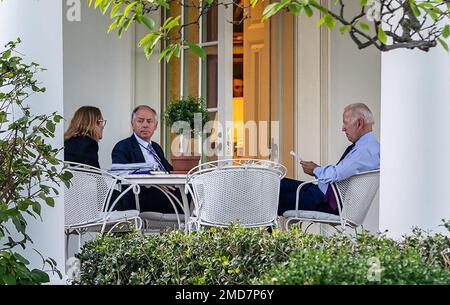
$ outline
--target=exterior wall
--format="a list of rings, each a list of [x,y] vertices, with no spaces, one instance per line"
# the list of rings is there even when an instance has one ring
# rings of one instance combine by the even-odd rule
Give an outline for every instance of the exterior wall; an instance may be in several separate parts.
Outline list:
[[[62,1],[44,0],[39,1],[19,0],[0,2],[0,42],[3,47],[7,41],[14,40],[19,36],[22,40],[19,50],[26,62],[36,62],[48,70],[37,75],[42,85],[48,89],[45,93],[33,95],[28,101],[32,110],[38,113],[50,113],[54,111],[63,114],[63,76],[62,7]],[[32,268],[42,268],[42,258],[32,250],[34,248],[41,252],[44,257],[51,257],[56,260],[59,270],[64,271],[64,221],[63,190],[60,188],[60,197],[55,199],[55,207],[51,208],[42,204],[42,222],[38,219],[31,218],[27,219],[28,223],[27,231],[34,243],[28,246],[24,254],[30,261]],[[63,127],[61,123],[56,129],[56,137],[50,143],[55,147],[63,147]]]
[[[295,109],[295,116],[294,120],[295,124],[296,142],[294,150],[305,160],[316,160],[316,164],[320,161],[321,153],[321,62],[320,51],[322,47],[322,43],[320,35],[320,29],[315,25],[316,20],[312,18],[297,18],[296,48],[295,53],[296,60],[295,83],[296,98]],[[295,162],[296,168],[296,178],[303,181],[312,179],[311,177],[303,173],[302,169],[298,162]]]
[[[444,227],[438,227],[442,218],[450,219],[450,207],[448,195],[450,164],[450,143],[447,139],[450,128],[450,93],[448,89],[450,84],[450,56],[439,46],[426,53],[420,51],[398,50],[382,54],[382,76],[381,135],[383,143],[381,147],[380,222],[380,230],[388,229],[391,236],[398,237],[410,231],[413,226],[444,232]]]

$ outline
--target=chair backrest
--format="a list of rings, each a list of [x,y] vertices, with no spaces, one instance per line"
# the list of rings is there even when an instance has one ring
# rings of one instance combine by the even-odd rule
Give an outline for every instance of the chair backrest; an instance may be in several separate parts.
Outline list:
[[[361,173],[344,180],[336,182],[333,185],[336,197],[341,204],[342,208],[341,214],[345,221],[355,226],[358,226],[362,224],[367,214],[371,204],[379,188],[379,170],[370,171]]]
[[[114,187],[117,181],[114,177],[98,169],[69,162],[65,162],[66,167],[65,170],[69,171],[73,176],[70,181],[69,188],[65,187],[64,192],[65,220],[65,226],[81,224],[92,221],[99,220],[101,212],[105,212],[108,208],[108,204]]]
[[[187,188],[191,191],[196,207],[196,213],[201,222],[221,226],[227,226],[234,222],[246,227],[255,227],[269,224],[276,219],[277,214],[280,180],[286,173],[286,168],[280,164],[266,160],[244,159],[230,159],[204,163],[191,170],[187,176]]]

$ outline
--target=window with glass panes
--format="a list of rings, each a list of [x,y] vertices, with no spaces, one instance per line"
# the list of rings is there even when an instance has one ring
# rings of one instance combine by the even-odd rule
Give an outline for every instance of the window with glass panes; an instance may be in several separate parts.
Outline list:
[[[169,63],[165,63],[165,101],[167,103],[173,99],[190,96],[202,96],[208,111],[210,120],[217,122],[218,108],[218,6],[212,6],[206,15],[202,16],[199,24],[185,27],[181,34],[183,39],[199,44],[206,52],[206,56],[202,59],[190,52],[186,46],[181,53],[180,58],[172,57]],[[171,16],[175,17],[181,15],[181,24],[195,23],[198,16],[200,0],[181,0],[181,2],[173,2],[170,9],[166,13],[166,18]],[[214,149],[217,138],[216,130],[214,128],[211,133],[207,133],[204,146]],[[170,149],[171,137],[170,130],[166,131],[166,148]],[[216,160],[217,156],[209,156],[202,159],[208,161]],[[176,30],[173,35],[177,35]]]

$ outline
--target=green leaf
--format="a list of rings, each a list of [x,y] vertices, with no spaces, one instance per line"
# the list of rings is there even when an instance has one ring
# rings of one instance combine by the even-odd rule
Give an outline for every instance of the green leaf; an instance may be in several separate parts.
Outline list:
[[[317,26],[318,27],[319,27],[325,23],[325,17],[323,17],[319,19],[316,24]]]
[[[42,271],[37,269],[33,269],[30,275],[35,282],[40,283],[46,283],[50,281],[48,274]]]
[[[56,115],[53,117],[53,121],[56,123],[60,123],[60,121],[64,118],[60,115]]]
[[[94,7],[95,9],[101,4],[103,0],[95,0],[95,4]]]
[[[113,22],[110,25],[107,31],[107,33],[111,33],[110,32],[118,27],[118,25],[120,17],[116,17],[118,18]]]
[[[181,17],[182,16],[178,16],[175,18],[169,17],[166,21],[162,27],[162,29],[167,30],[165,31],[169,32],[175,27],[179,25],[179,21]]]
[[[50,132],[54,133],[55,131],[55,124],[52,122],[51,121],[47,121],[46,126],[46,127]]]
[[[315,8],[320,11],[324,15],[329,13],[329,12],[325,7],[321,5],[315,0],[309,0],[310,7],[311,6]],[[335,1],[337,0],[333,0]]]
[[[133,1],[135,2],[132,2],[126,6],[123,13],[126,18],[128,18],[129,11],[136,5],[137,1]]]
[[[387,44],[387,36],[385,32],[383,30],[381,26],[381,24],[378,28],[378,32],[377,35],[380,42],[385,45]]]
[[[53,207],[54,207],[55,202],[53,198],[51,197],[45,197],[45,201],[48,206]]]
[[[123,26],[123,27],[125,31],[128,30],[129,26],[130,26],[134,19],[134,16],[130,17],[130,19],[127,19]]]
[[[309,7],[311,6],[308,5],[304,6],[304,10],[306,14],[308,17],[312,17],[313,15],[313,10]]]
[[[370,26],[367,23],[360,21],[359,20],[358,25],[359,27],[365,31],[369,31],[370,30]]]
[[[8,122],[7,121],[7,116],[6,112],[2,111],[0,113],[0,123]]]
[[[324,16],[325,20],[325,24],[329,29],[333,29],[335,25],[335,21],[334,17],[331,16],[333,15],[328,14]]]
[[[190,51],[199,57],[203,58],[202,59],[206,57],[206,53],[205,50],[198,45],[196,44],[188,44],[189,48]]]
[[[303,7],[298,3],[296,2],[291,2],[288,7],[289,11],[296,16],[298,16],[301,12]]]
[[[32,204],[32,208],[33,210],[37,215],[41,215],[41,205],[39,203],[35,202]]]
[[[144,15],[140,16],[141,20],[148,29],[153,30],[155,27],[155,21],[152,19],[146,16],[142,16]]]
[[[2,278],[3,282],[7,285],[16,285],[16,278],[14,274],[3,274]]]
[[[20,215],[20,214],[19,210],[15,208],[12,208],[7,210],[6,209],[5,214],[10,216],[11,217],[16,217]],[[28,208],[28,205],[27,206]]]
[[[410,6],[412,11],[415,16],[415,17],[419,17],[421,14],[421,13],[417,6],[414,2],[410,1],[408,2],[410,2]]]
[[[446,25],[443,30],[442,32],[442,36],[445,38],[448,38],[450,35],[450,25]]]
[[[117,12],[122,5],[122,2],[116,2],[112,8],[110,13],[110,17],[112,20],[115,16]]]
[[[264,9],[261,21],[265,21],[266,20],[275,14],[292,1],[290,0],[281,0],[281,1],[270,4]]]
[[[5,59],[9,58],[11,54],[11,50],[8,50],[4,52],[2,56],[3,59]]]
[[[14,255],[17,260],[25,265],[28,265],[29,263],[29,261],[23,257],[23,256],[18,253],[14,253]]]
[[[449,47],[448,45],[443,39],[439,38],[438,39],[439,42],[446,51],[449,52]]]
[[[352,26],[350,25],[343,25],[345,26],[341,26],[340,29],[340,33],[342,34],[348,32],[352,29]]]
[[[167,54],[171,49],[170,47],[166,47],[160,54],[158,58],[159,63]]]
[[[61,180],[65,185],[68,189],[70,186],[70,180],[73,176],[73,174],[72,173],[68,171],[65,171],[59,176]]]
[[[156,38],[156,34],[154,33],[150,33],[148,34],[144,37],[142,38],[138,44],[138,47],[140,47],[147,44],[152,43],[155,38]]]
[[[437,12],[434,7],[429,7],[431,8],[424,8],[424,9],[431,18],[435,21],[437,21],[439,18],[439,16]]]
[[[21,233],[25,233],[25,225],[21,218],[19,217],[21,216],[12,218],[12,221],[17,231]]]
[[[105,15],[110,6],[113,2],[114,1],[105,0],[108,2],[103,2],[101,8],[102,14]]]

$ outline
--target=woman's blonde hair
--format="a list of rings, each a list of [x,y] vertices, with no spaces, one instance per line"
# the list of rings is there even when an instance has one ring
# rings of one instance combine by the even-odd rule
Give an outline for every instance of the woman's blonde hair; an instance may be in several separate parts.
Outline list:
[[[64,142],[76,136],[87,136],[97,141],[99,140],[99,136],[96,133],[95,129],[98,123],[98,121],[102,119],[102,115],[100,109],[96,107],[90,106],[81,106],[75,113],[71,121],[67,130],[64,135]]]

